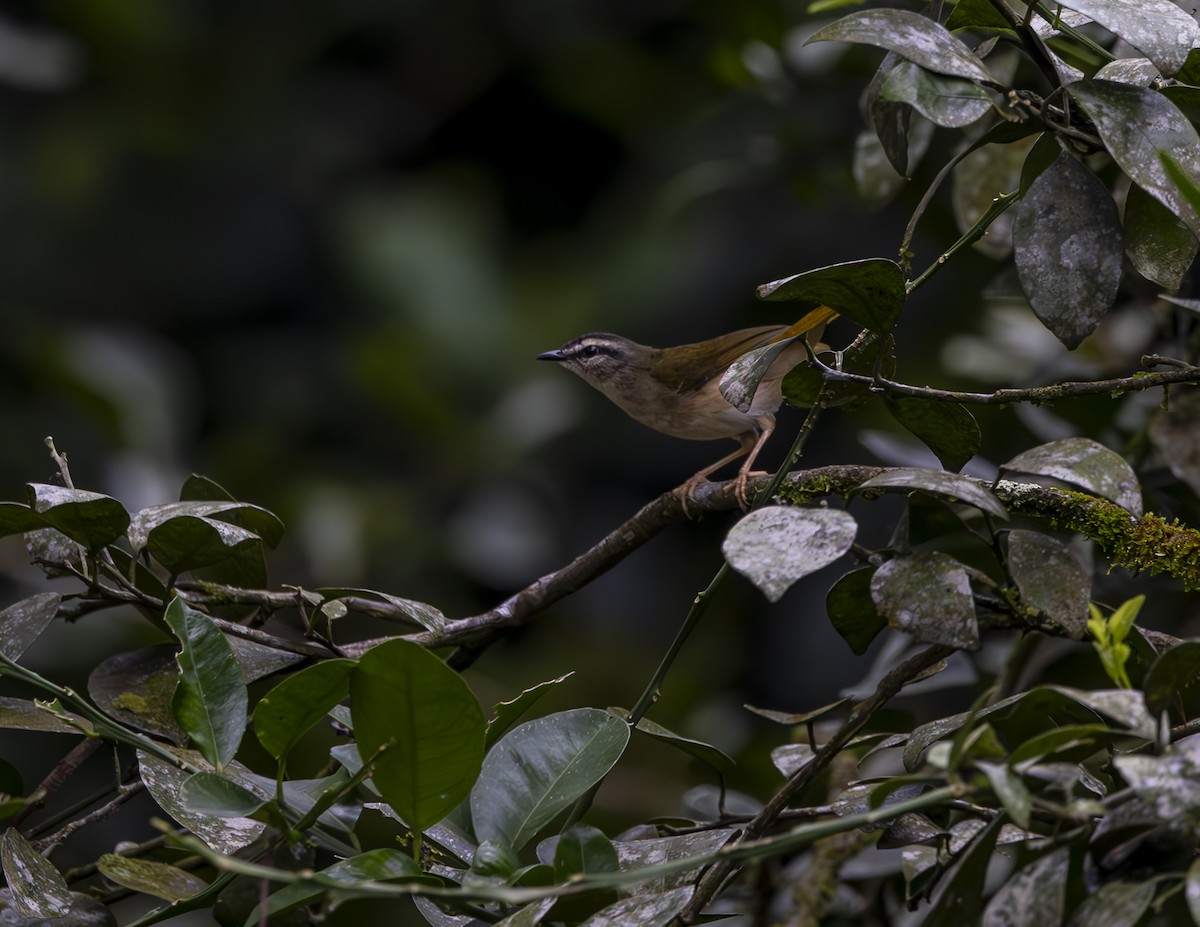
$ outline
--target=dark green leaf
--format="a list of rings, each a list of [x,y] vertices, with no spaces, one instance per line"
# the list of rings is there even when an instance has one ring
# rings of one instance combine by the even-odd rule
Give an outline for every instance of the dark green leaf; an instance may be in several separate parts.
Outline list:
[[[893,103],[881,98],[881,91],[889,75],[904,59],[892,52],[888,52],[881,62],[864,94],[864,102],[882,152],[896,175],[901,178],[908,178],[926,150],[934,128],[928,121],[914,117],[914,110],[907,104]]]
[[[862,655],[880,631],[887,627],[887,620],[876,608],[870,592],[875,567],[867,567],[846,573],[831,588],[826,599],[826,608],[833,626],[849,645],[855,654]]]
[[[351,678],[351,711],[360,755],[367,761],[382,747],[387,747],[375,761],[372,777],[376,786],[398,815],[411,827],[421,831],[438,821],[467,796],[479,773],[483,755],[485,724],[481,707],[462,678],[426,649],[405,640],[392,640],[372,648],[363,656]]]
[[[0,537],[24,533],[47,527],[47,522],[32,510],[29,506],[13,502],[0,502]]]
[[[1064,632],[1074,639],[1082,639],[1086,631],[1089,605],[1091,598],[1091,576],[1078,563],[1065,546],[1055,539],[1037,531],[1013,530],[1008,535],[1009,569],[1024,602],[1042,611],[1046,630],[1051,633]]]
[[[733,759],[713,745],[677,734],[663,726],[643,717],[637,723],[636,730],[654,739],[671,746],[705,763],[720,773],[731,771],[736,765]],[[624,709],[612,708],[611,713],[628,722],[629,714]]]
[[[221,775],[211,772],[198,772],[183,781],[179,790],[179,798],[185,808],[194,814],[227,818],[243,818],[252,816],[264,803],[264,799],[241,785]]]
[[[1014,766],[1034,760],[1053,759],[1062,762],[1079,762],[1091,755],[1103,745],[1111,742],[1118,737],[1127,737],[1126,732],[1114,729],[1105,724],[1092,723],[1088,724],[1069,724],[1056,727],[1028,739],[1016,747],[1008,757],[1009,766]],[[1062,755],[1077,752],[1083,754],[1079,757]]]
[[[1142,497],[1136,475],[1128,463],[1120,455],[1089,438],[1073,437],[1047,443],[1021,453],[1001,466],[1002,470],[1042,476],[1068,483],[1113,502],[1140,517],[1142,513]]]
[[[1157,884],[1153,881],[1135,882],[1113,881],[1102,886],[1096,893],[1089,896],[1076,908],[1067,923],[1067,927],[1135,927],[1154,899]]]
[[[1142,684],[1147,710],[1155,717],[1168,710],[1184,689],[1200,681],[1200,642],[1185,641],[1162,653],[1149,668]]]
[[[54,866],[33,848],[15,827],[9,827],[0,838],[0,861],[18,913],[24,918],[37,919],[52,919],[67,916],[72,904],[71,893],[64,878]]]
[[[1046,132],[1039,136],[1027,153],[1024,159],[1021,170],[1019,190],[1022,197],[1027,193],[1033,182],[1055,163],[1062,154],[1062,148],[1053,133]]]
[[[196,876],[169,864],[147,859],[136,859],[109,853],[101,856],[97,861],[97,867],[102,874],[115,883],[136,892],[164,899],[169,902],[180,901],[198,894],[208,888],[208,883]]]
[[[49,525],[89,550],[98,550],[122,536],[130,525],[130,516],[118,501],[103,494],[47,484],[31,483],[27,485],[28,505]]]
[[[574,825],[557,839],[553,858],[554,880],[564,884],[573,877],[618,872],[620,867],[616,849],[603,832],[589,825]],[[616,888],[606,888],[561,898],[554,907],[551,921],[579,922],[618,900]]]
[[[975,922],[982,912],[984,906],[986,874],[1005,816],[999,815],[977,834],[965,850],[961,852],[948,877],[944,881],[923,923],[923,927],[961,927]]]
[[[753,582],[770,602],[777,601],[796,580],[837,560],[852,546],[857,532],[857,523],[847,512],[835,509],[814,509],[773,506],[752,511],[731,529],[722,546],[723,553],[733,568]]]
[[[185,481],[181,488],[179,498],[181,502],[236,502],[236,498],[221,485],[207,477],[197,474],[191,474]]]
[[[602,779],[621,756],[629,737],[629,726],[611,713],[583,707],[530,721],[512,730],[488,753],[477,783],[471,791],[471,814],[479,840],[494,840],[518,851],[532,836]]]
[[[1062,5],[1086,15],[1143,53],[1165,75],[1172,75],[1182,68],[1192,47],[1200,41],[1200,27],[1190,15],[1170,0],[1064,0]]]
[[[346,698],[349,692],[350,676],[355,666],[354,661],[335,659],[313,664],[289,676],[273,688],[256,706],[253,713],[253,723],[256,736],[262,745],[273,758],[282,761],[306,731],[325,718],[329,710]]]
[[[265,824],[249,819],[227,819],[196,813],[187,808],[180,795],[183,784],[191,777],[190,773],[149,754],[139,752],[138,757],[140,776],[152,798],[166,814],[189,830],[213,849],[226,854],[232,854],[249,845],[259,838],[265,829]],[[197,754],[189,751],[182,754],[193,763],[203,766],[203,759]]]
[[[973,480],[957,474],[922,468],[894,468],[883,472],[861,484],[856,491],[869,494],[879,491],[927,492],[939,498],[967,504],[995,517],[1007,519],[1007,512],[995,495]]]
[[[820,396],[827,407],[842,406],[848,409],[854,408],[871,398],[870,386],[858,383],[852,383],[831,379],[826,386],[824,373],[814,366],[804,364],[795,368],[784,377],[782,387],[785,398],[790,404],[801,407],[812,407]],[[878,368],[883,377],[891,377],[895,371],[895,358],[892,348],[892,339],[873,338],[860,345],[848,349],[841,354],[841,371],[872,377]],[[826,364],[833,363],[834,356],[826,351],[820,359]]]
[[[573,671],[554,679],[542,682],[525,690],[514,698],[494,705],[491,719],[488,723],[485,744],[485,751],[490,749],[513,724],[545,695],[574,675]]]
[[[161,522],[149,532],[145,548],[153,558],[173,575],[214,565],[238,555],[252,555],[258,548],[262,540],[251,531],[215,519],[186,515],[179,515]]]
[[[944,24],[947,29],[953,32],[963,29],[972,29],[998,31],[1012,31],[1011,25],[988,0],[960,0],[952,9]]]
[[[906,10],[894,9],[873,9],[852,13],[817,31],[805,42],[837,41],[867,44],[887,49],[933,72],[966,78],[970,80],[996,83],[984,64],[967,46],[944,27],[929,18]]]
[[[32,595],[0,611],[0,653],[14,661],[18,661],[27,648],[36,640],[56,616],[61,597],[58,593],[46,592]]]
[[[149,536],[157,527],[176,518],[185,517],[210,520],[239,528],[262,539],[269,547],[275,547],[281,539],[284,529],[281,521],[266,509],[245,503],[228,501],[183,501],[151,506],[137,512],[130,525],[129,540],[135,551],[140,550],[148,544]]]
[[[976,649],[979,645],[979,632],[968,575],[962,565],[944,553],[932,552],[897,557],[885,563],[875,572],[870,585],[871,597],[880,613],[886,617],[889,625],[910,634],[918,641],[943,644],[959,648]]]
[[[177,597],[169,605],[164,616],[166,623],[183,645],[176,659],[180,669],[180,677],[172,705],[175,717],[209,762],[219,770],[234,758],[246,727],[248,698],[244,676],[228,642],[210,618],[186,605]]]
[[[1018,826],[1027,829],[1031,826],[1032,796],[1020,776],[1005,763],[978,762],[977,766],[985,775],[994,793],[999,800],[1004,809]]]
[[[1018,205],[1013,228],[1014,259],[1021,284],[1037,317],[1067,348],[1075,348],[1095,327],[1114,302],[1122,271],[1123,235],[1115,204],[1102,183],[1072,155],[1064,153],[1034,181]]]
[[[88,677],[88,693],[97,706],[114,718],[136,729],[156,734],[181,745],[186,743],[187,735],[175,718],[171,707],[179,676],[175,646],[163,644],[119,654],[103,660]]]
[[[938,126],[956,128],[968,125],[976,121],[992,109],[991,97],[985,89],[970,81],[933,73],[906,60],[893,69],[884,82],[880,92],[880,98],[890,102],[910,105],[927,119]]]
[[[981,444],[981,433],[973,415],[961,404],[911,397],[896,397],[888,400],[887,407],[894,418],[904,427],[928,446],[947,470],[957,472],[978,452]]]
[[[862,327],[884,334],[892,328],[903,309],[906,295],[904,273],[895,262],[880,257],[829,266],[798,274],[759,286],[757,291],[759,298],[772,301],[800,300],[828,306]]]
[[[1183,221],[1195,233],[1200,234],[1200,211],[1181,193],[1179,185],[1169,175],[1163,160],[1168,159],[1175,164],[1180,175],[1194,185],[1200,182],[1200,136],[1180,110],[1163,95],[1149,89],[1107,81],[1080,81],[1070,85],[1069,91],[1094,121],[1105,146],[1124,172]]]
[[[1156,199],[1136,185],[1131,187],[1126,199],[1124,218],[1126,252],[1139,273],[1148,280],[1169,289],[1177,289],[1196,256],[1198,247],[1196,235],[1180,220]]]

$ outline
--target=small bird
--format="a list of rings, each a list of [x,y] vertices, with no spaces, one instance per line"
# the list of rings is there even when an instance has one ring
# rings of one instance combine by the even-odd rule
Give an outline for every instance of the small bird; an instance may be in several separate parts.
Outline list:
[[[677,489],[685,511],[691,490],[725,465],[746,455],[737,477],[735,492],[740,505],[747,506],[746,485],[755,459],[775,427],[775,413],[782,401],[781,381],[788,371],[808,357],[801,335],[814,346],[826,324],[837,316],[837,312],[822,305],[791,326],[771,325],[743,329],[700,342],[665,348],[653,348],[610,333],[585,334],[556,349],[539,355],[536,359],[558,362],[593,386],[638,422],[668,435],[693,440],[734,438],[741,447],[696,473]],[[749,409],[745,413],[726,400],[719,390],[720,379],[734,362],[749,352],[791,338],[797,339],[777,356],[758,385]]]

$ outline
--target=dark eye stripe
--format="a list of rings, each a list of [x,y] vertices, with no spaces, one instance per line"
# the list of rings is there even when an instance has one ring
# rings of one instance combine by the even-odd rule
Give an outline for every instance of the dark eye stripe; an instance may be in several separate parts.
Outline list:
[[[590,358],[602,355],[611,357],[616,356],[618,352],[614,346],[608,343],[595,341],[584,341],[569,345],[563,349],[563,353],[570,358]]]

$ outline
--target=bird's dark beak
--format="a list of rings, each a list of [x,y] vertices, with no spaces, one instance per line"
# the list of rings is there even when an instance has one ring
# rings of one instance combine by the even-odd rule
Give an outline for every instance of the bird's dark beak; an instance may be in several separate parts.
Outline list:
[[[536,359],[547,361],[556,361],[560,362],[566,359],[560,348],[537,355]]]

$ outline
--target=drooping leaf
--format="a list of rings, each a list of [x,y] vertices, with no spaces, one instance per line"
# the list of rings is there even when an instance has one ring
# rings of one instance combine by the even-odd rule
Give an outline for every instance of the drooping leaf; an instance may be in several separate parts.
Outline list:
[[[959,648],[974,649],[979,646],[979,632],[968,575],[962,565],[946,554],[930,551],[897,557],[881,565],[872,578],[870,586],[871,597],[880,613],[886,617],[888,624],[911,635],[919,641],[943,644]]]
[[[574,675],[573,671],[554,679],[548,680],[526,689],[512,699],[498,703],[493,708],[492,717],[488,724],[484,750],[489,750],[516,722],[524,714],[545,695]]]
[[[72,897],[66,881],[53,864],[36,851],[16,827],[8,827],[0,838],[0,858],[5,878],[19,914],[28,919],[56,919],[68,914],[72,904]]]
[[[909,61],[903,61],[890,72],[881,89],[880,98],[890,102],[910,105],[931,122],[941,127],[958,128],[975,122],[992,109],[991,98],[986,90],[970,81],[933,73]]]
[[[1169,159],[1183,176],[1194,184],[1200,182],[1200,137],[1185,115],[1166,97],[1150,89],[1112,81],[1078,81],[1070,86],[1069,92],[1093,120],[1104,144],[1119,166],[1131,179],[1164,205],[1195,233],[1200,234],[1200,212],[1181,191],[1179,185],[1169,174],[1163,159]]]
[[[794,275],[759,286],[757,292],[759,298],[771,301],[801,300],[828,306],[862,327],[881,333],[887,333],[895,323],[903,309],[906,295],[904,273],[896,263],[885,259],[873,258],[824,267]]]
[[[354,661],[337,659],[313,664],[285,678],[260,700],[253,711],[253,725],[258,740],[273,758],[282,762],[306,731],[322,720],[331,708],[345,699],[349,693],[350,677],[355,665]]]
[[[176,902],[196,895],[208,888],[208,884],[202,879],[175,866],[153,860],[133,858],[107,853],[98,858],[96,865],[100,872],[117,884],[137,892],[164,899],[169,902]]]
[[[1039,927],[1062,922],[1069,865],[1070,849],[1060,846],[1014,872],[990,900],[984,912],[982,927]]]
[[[887,619],[876,608],[870,594],[871,583],[875,567],[866,567],[846,573],[832,586],[826,598],[826,608],[833,626],[846,641],[856,655],[863,655],[880,631],[887,627]]]
[[[1135,927],[1155,897],[1156,884],[1152,881],[1137,882],[1111,881],[1089,896],[1075,909],[1067,923],[1067,927]]]
[[[1013,229],[1014,258],[1019,278],[1037,318],[1070,349],[1075,347],[1092,332],[1114,302],[1122,271],[1123,235],[1116,207],[1103,184],[1074,156],[1063,151],[1051,167],[1041,173],[1018,204]]]
[[[668,745],[705,763],[718,772],[729,772],[736,766],[735,761],[723,751],[708,743],[680,735],[657,723],[645,718],[640,718],[636,726],[636,730],[660,742]],[[624,709],[612,708],[608,711],[627,722],[630,714]]]
[[[1047,443],[1018,454],[1001,466],[1001,470],[1042,476],[1068,483],[1113,502],[1137,516],[1141,516],[1143,510],[1140,487],[1133,469],[1120,455],[1091,439],[1083,437],[1071,437]]]
[[[485,725],[482,709],[464,680],[434,655],[418,645],[398,638],[374,647],[362,657],[350,680],[351,710],[359,752],[366,761],[382,747],[386,748],[375,760],[372,778],[377,788],[400,817],[413,829],[423,830],[438,821],[467,796],[478,775],[483,756]]]
[[[936,455],[947,471],[958,472],[978,452],[982,442],[981,433],[973,415],[962,404],[943,402],[913,397],[897,397],[887,400],[888,410],[899,423],[929,447]]]
[[[1024,602],[1040,610],[1049,624],[1047,631],[1062,630],[1075,639],[1082,639],[1087,629],[1088,605],[1091,599],[1091,577],[1077,562],[1066,547],[1055,539],[1037,531],[1014,530],[1008,533],[1009,569]]]
[[[852,13],[815,32],[805,44],[821,41],[837,41],[867,44],[887,49],[933,72],[991,83],[996,81],[983,62],[965,44],[942,25],[924,16],[902,9],[872,9]]]
[[[892,468],[864,482],[858,487],[857,492],[870,494],[878,491],[927,492],[941,499],[968,504],[998,518],[1007,519],[1008,513],[995,495],[975,481],[960,475],[926,468]]]
[[[28,483],[27,488],[29,507],[49,525],[89,550],[98,550],[122,536],[130,524],[130,516],[117,500],[99,493],[48,484]]]
[[[1178,217],[1137,185],[1131,187],[1126,198],[1124,218],[1126,252],[1137,270],[1143,277],[1168,289],[1177,289],[1196,256],[1198,248],[1197,237]]]
[[[1190,50],[1200,41],[1200,27],[1190,15],[1169,0],[1064,0],[1063,5],[1089,17],[1143,53],[1165,75],[1173,75],[1183,67]]]
[[[27,648],[36,640],[56,616],[61,597],[58,593],[46,592],[32,595],[0,611],[0,653],[14,661],[18,661]]]
[[[516,850],[605,776],[622,754],[629,738],[629,726],[607,711],[582,707],[526,722],[505,735],[488,754],[471,795],[471,814],[479,840],[492,840]]]
[[[219,770],[234,758],[246,727],[248,698],[244,676],[227,640],[208,616],[189,607],[177,597],[169,605],[163,618],[182,644],[177,660],[180,670],[180,678],[172,704],[175,717],[209,762]]]
[[[835,561],[850,548],[856,536],[857,524],[853,517],[843,510],[770,506],[750,513],[731,529],[722,546],[723,552],[732,567],[752,581],[771,602],[777,601],[796,580]]]

